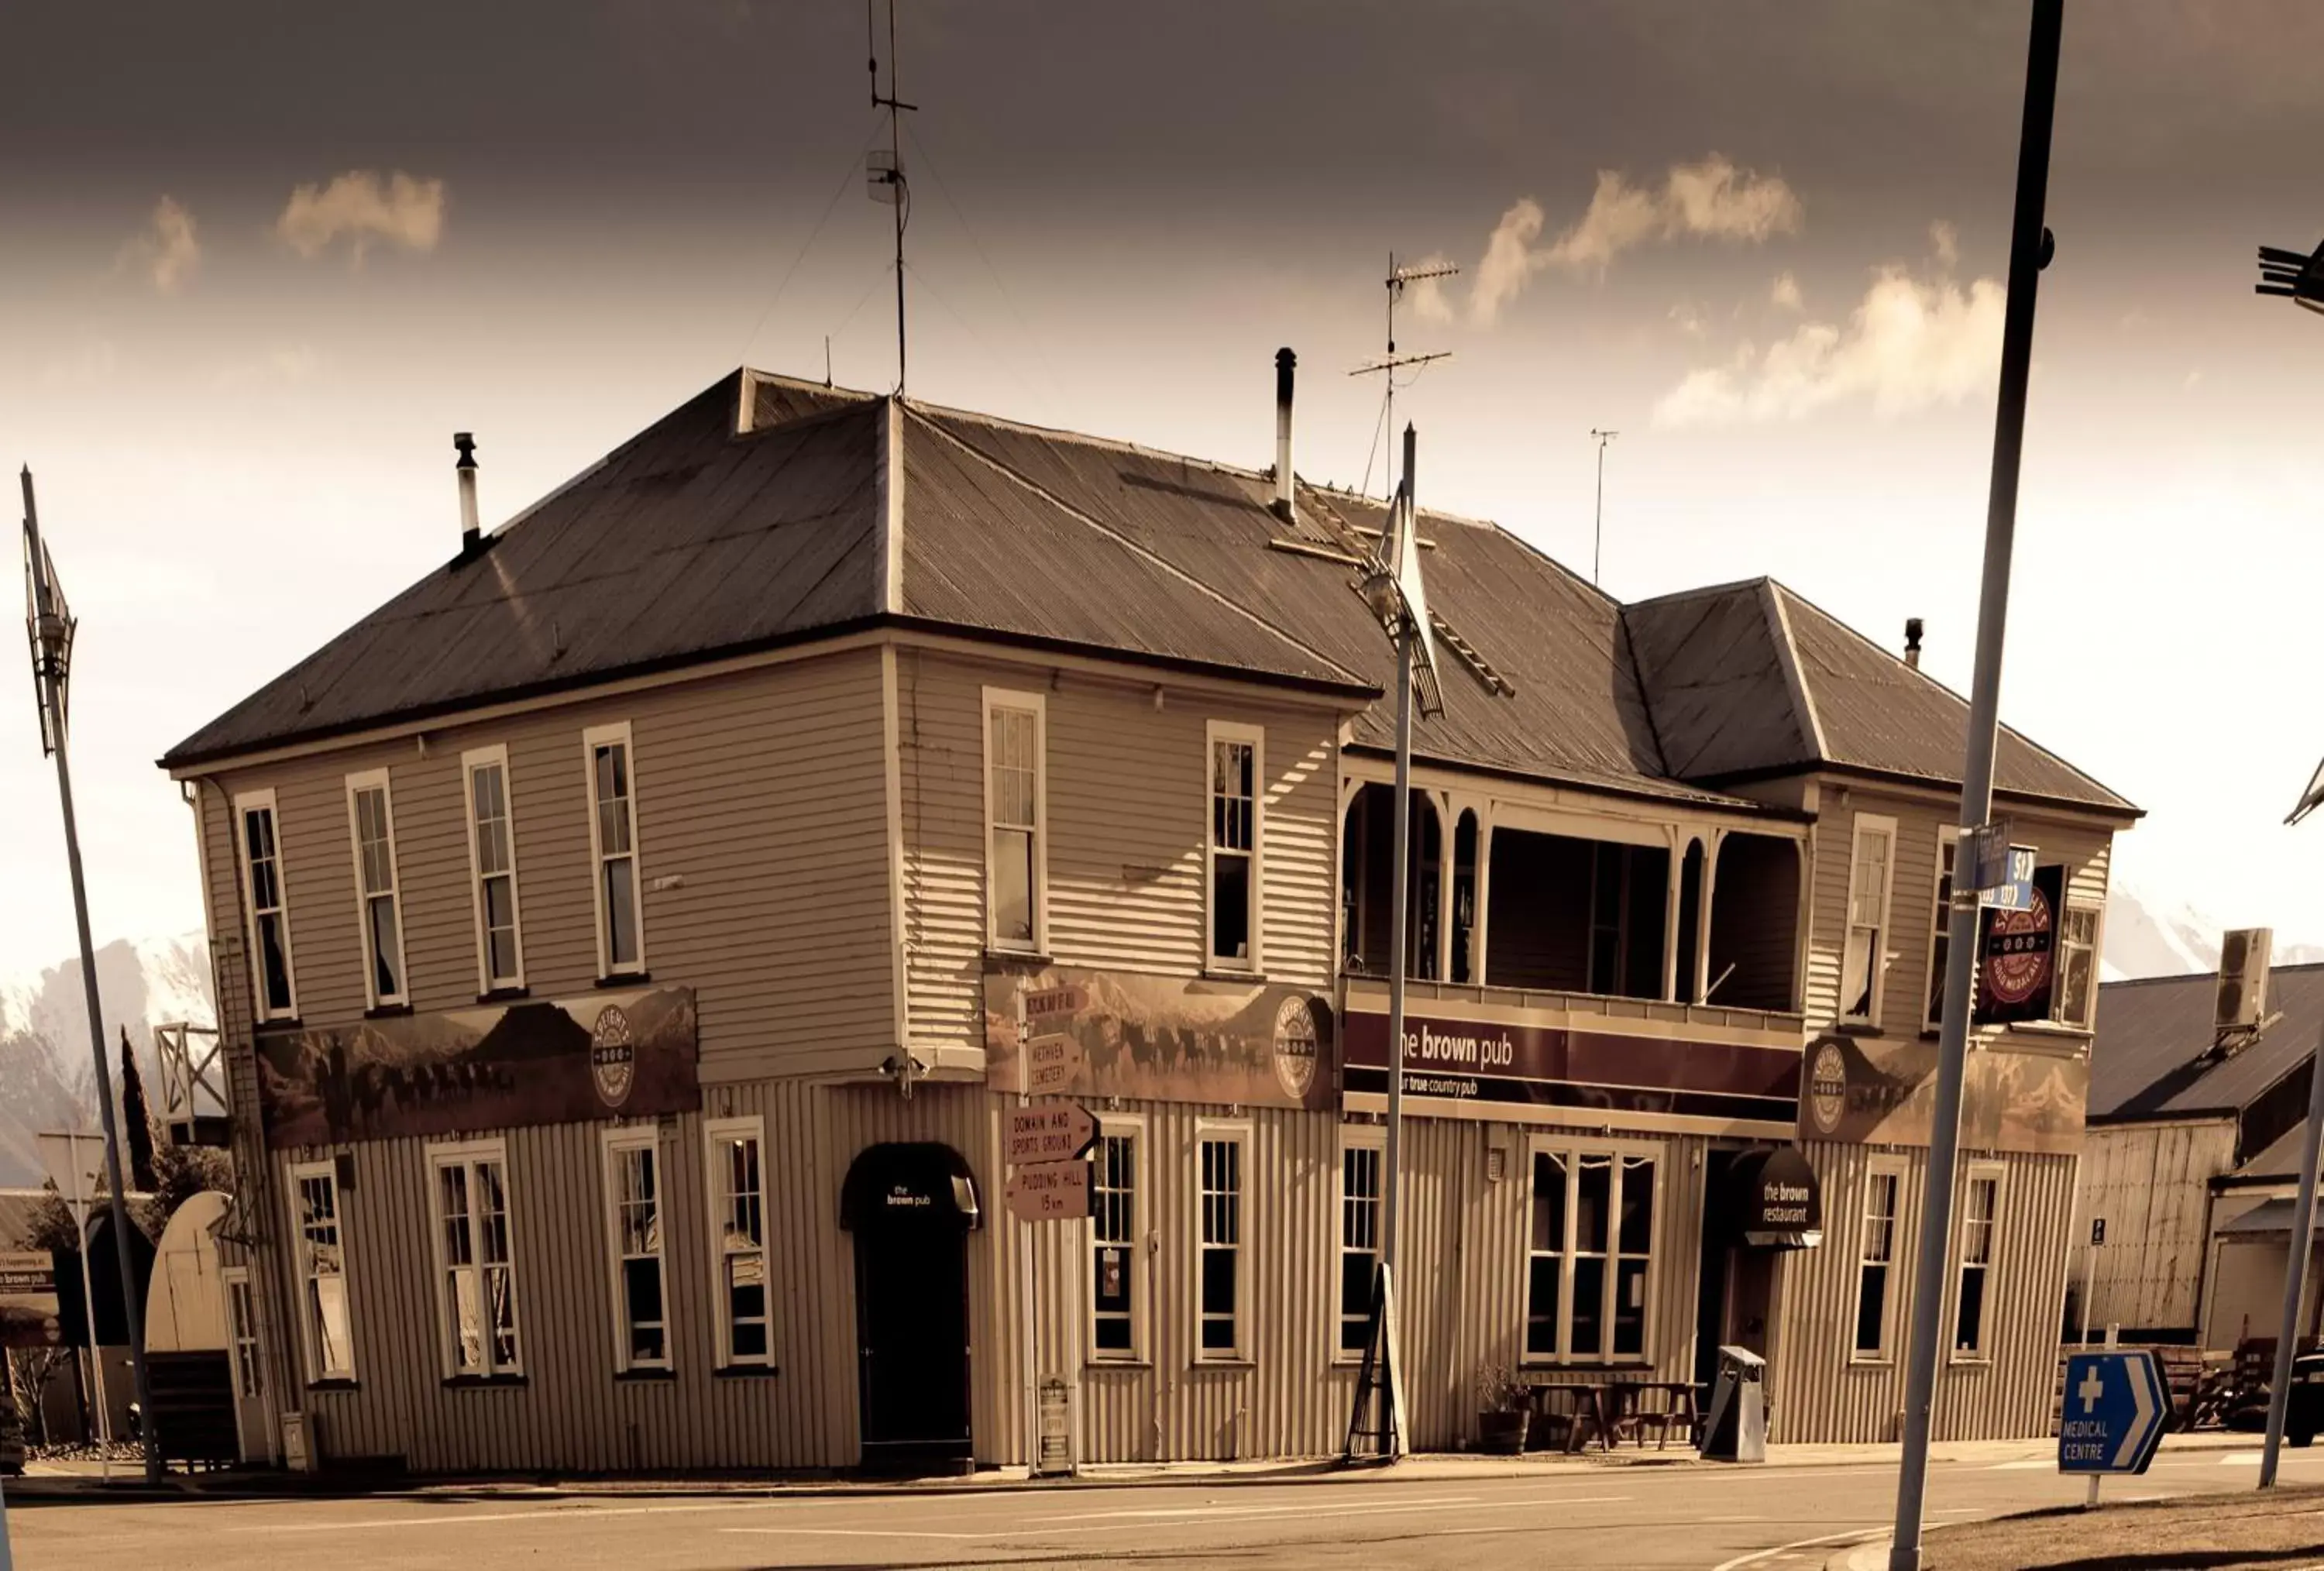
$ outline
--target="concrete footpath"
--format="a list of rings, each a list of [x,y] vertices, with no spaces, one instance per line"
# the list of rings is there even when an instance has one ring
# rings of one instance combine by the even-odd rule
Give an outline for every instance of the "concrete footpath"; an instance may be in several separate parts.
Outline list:
[[[1730,1474],[1766,1469],[1858,1467],[1895,1464],[1899,1447],[1891,1445],[1775,1445],[1763,1465],[1702,1461],[1692,1449],[1626,1446],[1609,1452],[1531,1453],[1518,1458],[1446,1452],[1411,1455],[1391,1465],[1343,1465],[1335,1459],[1097,1465],[1071,1476],[1032,1479],[1022,1467],[982,1471],[971,1476],[884,1480],[828,1475],[552,1476],[308,1475],[254,1468],[171,1474],[157,1487],[116,1465],[109,1482],[95,1462],[32,1463],[23,1477],[5,1482],[8,1503],[27,1505],[183,1500],[191,1497],[263,1499],[453,1496],[471,1500],[503,1495],[525,1499],[710,1496],[822,1498],[956,1495],[1084,1488],[1311,1484],[1329,1487],[1388,1479],[1407,1483],[1560,1477],[1634,1468],[1702,1469]],[[1971,1467],[2036,1467],[2055,1455],[2054,1438],[1939,1443],[1932,1446],[1932,1465]],[[2209,1432],[2167,1437],[2165,1451],[2251,1449],[2256,1436]]]

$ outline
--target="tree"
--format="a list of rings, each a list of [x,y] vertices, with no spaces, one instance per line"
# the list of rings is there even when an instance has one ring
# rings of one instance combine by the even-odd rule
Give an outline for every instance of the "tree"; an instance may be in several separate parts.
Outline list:
[[[142,1075],[126,1029],[120,1031],[124,1138],[131,1167],[131,1188],[150,1193],[157,1188],[154,1163],[155,1145],[152,1118]]]

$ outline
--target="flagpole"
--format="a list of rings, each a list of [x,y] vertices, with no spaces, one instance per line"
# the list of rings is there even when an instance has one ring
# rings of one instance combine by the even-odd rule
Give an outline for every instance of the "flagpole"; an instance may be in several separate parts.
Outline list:
[[[23,524],[32,597],[30,612],[37,695],[43,721],[43,742],[55,760],[102,1131],[121,1295],[124,1309],[145,1473],[148,1482],[160,1482],[163,1469],[153,1435],[154,1414],[144,1345],[143,1304],[135,1280],[111,1075],[107,1058],[65,735],[67,663],[73,624],[62,601],[40,537],[32,478],[27,465],[20,476],[24,510]],[[93,1348],[97,1343],[96,1304],[84,1304]]]

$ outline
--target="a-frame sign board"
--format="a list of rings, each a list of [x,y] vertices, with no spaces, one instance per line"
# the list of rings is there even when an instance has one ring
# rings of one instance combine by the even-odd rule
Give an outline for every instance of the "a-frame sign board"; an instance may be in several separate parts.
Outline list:
[[[1389,1269],[1384,1262],[1378,1267],[1372,1309],[1342,1458],[1342,1462],[1370,1461],[1392,1462],[1406,1453],[1407,1446],[1404,1422],[1406,1409],[1402,1382],[1394,1293]]]

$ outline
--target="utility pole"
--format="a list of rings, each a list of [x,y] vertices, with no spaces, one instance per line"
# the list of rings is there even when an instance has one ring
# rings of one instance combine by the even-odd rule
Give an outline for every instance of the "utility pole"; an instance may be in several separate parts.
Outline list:
[[[1593,429],[1589,432],[1598,444],[1596,500],[1593,514],[1593,559],[1592,584],[1599,585],[1602,555],[1602,509],[1605,454],[1608,445],[1620,434],[1618,430]]]
[[[144,1345],[143,1303],[136,1290],[114,1096],[100,1003],[68,759],[67,733],[69,665],[76,624],[63,598],[52,564],[40,537],[32,478],[27,465],[21,473],[29,598],[28,624],[44,751],[55,758],[102,1129],[118,1271],[126,1318],[146,1477],[158,1483],[163,1469],[153,1435],[154,1412]],[[95,1304],[86,1305],[94,1336]]]
[[[2038,278],[2052,250],[2043,219],[2062,21],[2062,0],[2034,0],[2008,275],[1997,418],[1960,823],[1965,846],[1990,817],[1999,693]],[[1956,877],[1951,901],[1949,944],[1935,1096],[1914,1288],[1905,1408],[1890,1571],[1918,1571],[1938,1340],[1953,1201],[1966,1051],[1976,959],[1980,893],[1976,877]]]
[[[867,29],[872,106],[888,109],[890,121],[890,145],[883,160],[875,150],[866,174],[872,199],[894,207],[894,256],[898,348],[897,394],[905,393],[907,366],[906,300],[903,244],[911,200],[900,154],[900,112],[916,111],[918,106],[897,97],[898,85],[895,0],[888,5],[889,57],[889,93],[883,96],[879,88],[879,60],[872,10],[867,0]]]

